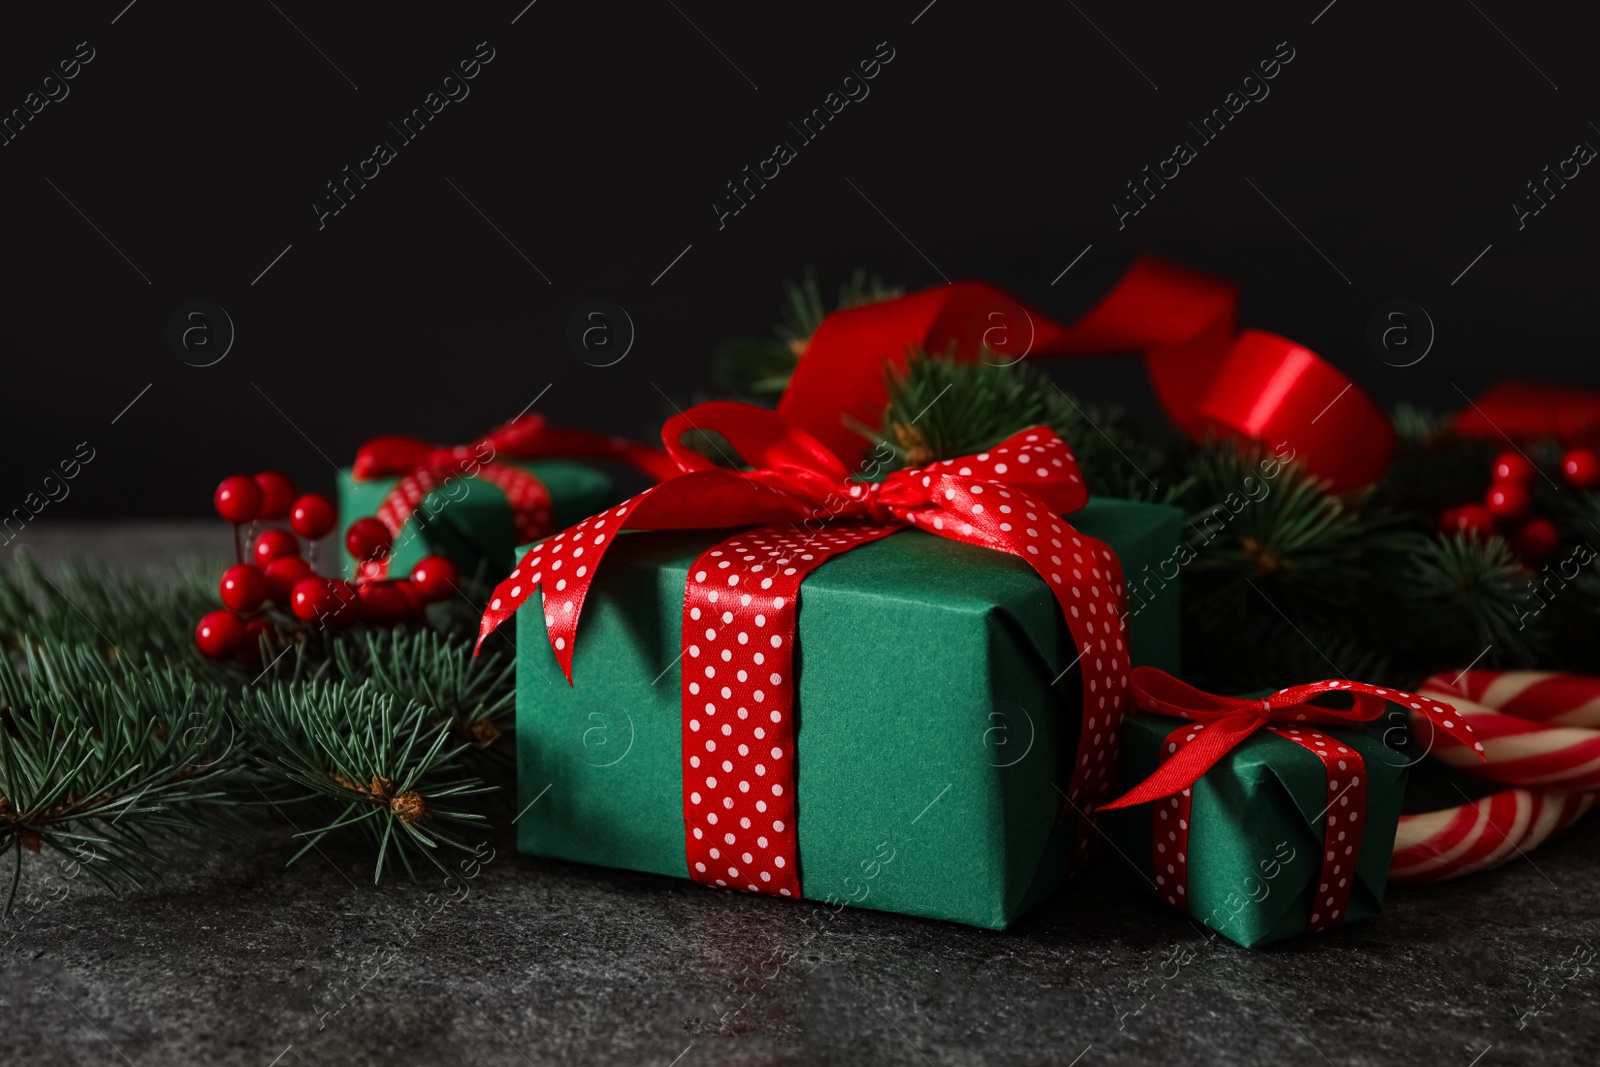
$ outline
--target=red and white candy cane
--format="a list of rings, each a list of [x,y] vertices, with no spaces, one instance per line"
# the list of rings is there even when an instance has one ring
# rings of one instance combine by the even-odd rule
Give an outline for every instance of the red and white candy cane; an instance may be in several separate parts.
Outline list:
[[[1391,881],[1416,883],[1439,881],[1497,867],[1568,827],[1600,800],[1600,679],[1573,675],[1523,671],[1469,671],[1455,678],[1434,675],[1419,692],[1451,703],[1482,741],[1485,760],[1424,720],[1412,719],[1419,738],[1428,743],[1430,756],[1451,767],[1515,787],[1454,808],[1401,818],[1391,865]]]

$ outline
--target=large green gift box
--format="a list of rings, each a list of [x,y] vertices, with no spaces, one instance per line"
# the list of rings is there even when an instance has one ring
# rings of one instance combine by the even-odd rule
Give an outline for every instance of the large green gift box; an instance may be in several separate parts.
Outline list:
[[[1215,931],[1248,948],[1306,933],[1322,886],[1327,812],[1331,809],[1328,774],[1321,760],[1297,743],[1263,729],[1235,747],[1193,785],[1188,825],[1186,906],[1176,897],[1165,857],[1156,863],[1154,834],[1161,807],[1174,802],[1168,798],[1103,814],[1103,824],[1119,853],[1138,869],[1128,877]],[[1364,762],[1367,791],[1359,853],[1354,857],[1353,881],[1343,923],[1374,917],[1381,909],[1407,775],[1407,758],[1361,727],[1317,725],[1318,730],[1358,753]],[[1125,722],[1118,787],[1122,793],[1148,778],[1159,766],[1163,746],[1183,722],[1166,716],[1135,712]]]
[[[518,541],[510,503],[501,487],[483,478],[455,478],[449,488],[430,493],[395,541],[389,565],[390,576],[403,577],[424,555],[447,555],[465,575],[495,582],[513,568]],[[502,464],[526,470],[544,483],[551,496],[552,529],[559,530],[609,506],[618,499],[612,480],[605,472],[583,464],[559,460],[518,461],[500,460]],[[339,510],[342,527],[360,517],[373,515],[400,479],[391,476],[356,482],[347,468],[339,482]],[[345,577],[355,577],[357,561],[345,558]]]
[[[907,529],[834,558],[804,580],[798,603],[796,704],[797,827],[802,896],[1001,929],[1064,881],[1077,820],[1059,818],[1080,731],[1082,695],[1070,636],[1055,598],[1033,569],[1010,555]],[[680,694],[681,622],[688,569],[698,554],[726,536],[726,531],[622,533],[587,596],[569,687],[538,623],[517,629],[517,736],[521,850],[544,856],[687,878]],[[1158,505],[1094,498],[1069,521],[1114,548],[1129,579],[1173,555],[1183,524],[1181,511]],[[1175,582],[1148,599],[1129,621],[1132,662],[1176,668],[1180,606]]]

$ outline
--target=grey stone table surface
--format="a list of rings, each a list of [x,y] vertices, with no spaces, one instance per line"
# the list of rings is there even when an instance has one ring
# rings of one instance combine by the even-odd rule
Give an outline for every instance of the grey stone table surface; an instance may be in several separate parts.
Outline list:
[[[728,1064],[1371,1064],[1494,1067],[1498,1064],[1600,1064],[1600,977],[1570,960],[1600,940],[1600,818],[1497,871],[1434,887],[1394,889],[1381,919],[1262,951],[1204,938],[1182,917],[1133,890],[1115,853],[1011,929],[1002,933],[849,908],[819,923],[826,906],[713,891],[668,878],[547,861],[517,854],[509,834],[491,834],[492,857],[453,901],[427,880],[373,882],[358,856],[331,848],[284,867],[295,847],[284,819],[265,815],[252,842],[173,868],[157,883],[115,899],[71,880],[53,902],[0,923],[0,1064],[426,1065],[629,1064],[682,1067]],[[77,557],[158,569],[185,553],[222,550],[215,524],[30,529],[31,550],[46,564]]]

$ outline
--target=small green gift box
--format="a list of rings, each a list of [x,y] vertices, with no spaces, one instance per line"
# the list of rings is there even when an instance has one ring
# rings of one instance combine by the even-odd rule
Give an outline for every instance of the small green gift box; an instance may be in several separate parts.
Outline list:
[[[402,578],[424,555],[449,556],[464,576],[496,581],[513,568],[518,541],[516,517],[505,489],[487,478],[463,476],[452,477],[426,495],[394,541],[388,574]],[[548,460],[502,460],[500,464],[526,472],[541,481],[549,495],[551,528],[560,529],[617,501],[613,480],[602,470],[572,461]],[[339,510],[343,526],[360,517],[374,515],[399,482],[398,477],[380,477],[357,482],[347,468],[339,482]],[[345,577],[356,577],[357,560],[345,558]]]
[[[1138,871],[1128,876],[1165,902],[1239,944],[1251,947],[1378,915],[1381,910],[1407,776],[1407,759],[1366,728],[1320,724],[1313,730],[1258,731],[1229,751],[1185,791],[1104,814],[1102,823],[1117,849]],[[1124,722],[1119,788],[1125,791],[1150,778],[1195,725],[1157,714],[1135,713]]]
[[[1060,607],[1040,575],[1015,556],[907,529],[834,557],[803,580],[795,640],[796,815],[801,896],[1002,929],[1066,880],[1079,827],[1064,799],[1084,718],[1078,659]],[[517,736],[521,850],[538,855],[686,878],[682,626],[691,563],[726,536],[725,530],[618,534],[586,598],[569,686],[542,626],[517,627]],[[1173,507],[1093,498],[1069,519],[1075,529],[1110,545],[1130,578],[1172,556],[1182,532],[1182,513]],[[1176,584],[1149,596],[1128,623],[1133,662],[1177,666],[1179,608]]]

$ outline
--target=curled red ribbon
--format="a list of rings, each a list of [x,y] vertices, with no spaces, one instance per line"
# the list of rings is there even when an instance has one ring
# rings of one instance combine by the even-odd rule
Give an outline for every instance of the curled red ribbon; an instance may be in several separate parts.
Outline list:
[[[549,428],[539,414],[520,416],[466,446],[438,446],[407,436],[384,436],[370,440],[359,448],[351,474],[358,481],[397,476],[398,482],[380,504],[375,515],[396,538],[422,502],[450,478],[479,477],[496,485],[504,492],[511,509],[518,544],[534,541],[550,533],[550,496],[537,476],[497,458],[524,459],[588,456],[614,458],[628,463],[657,480],[677,473],[677,468],[663,452],[621,439],[582,431]],[[381,578],[387,570],[387,559],[363,564],[370,576]]]
[[[481,624],[480,642],[539,590],[545,625],[558,662],[570,683],[575,635],[586,596],[602,558],[619,531],[758,526],[713,545],[690,568],[683,608],[681,674],[684,741],[684,807],[690,878],[789,897],[800,895],[795,812],[793,651],[799,587],[806,574],[833,556],[908,527],[1017,556],[1033,568],[1058,602],[1080,657],[1085,721],[1068,795],[1074,805],[1091,808],[1109,790],[1128,683],[1124,587],[1119,565],[1109,547],[1077,531],[1060,516],[1083,507],[1089,496],[1067,444],[1045,427],[1025,430],[985,452],[891,473],[881,484],[854,480],[845,464],[819,441],[771,411],[722,401],[698,405],[666,423],[664,443],[680,474],[535,546],[495,591]],[[716,431],[752,470],[720,468],[681,442],[690,430]],[[1079,855],[1087,854],[1090,826],[1079,822]]]
[[[778,410],[848,461],[861,455],[866,440],[848,427],[880,424],[886,400],[884,364],[903,367],[909,348],[941,353],[953,347],[960,358],[976,359],[986,348],[998,360],[1140,351],[1155,392],[1170,417],[1191,435],[1238,434],[1274,447],[1287,441],[1310,470],[1339,493],[1377,481],[1387,466],[1395,444],[1391,421],[1344,375],[1312,351],[1278,335],[1254,329],[1235,334],[1236,289],[1230,284],[1149,257],[1140,259],[1096,307],[1072,325],[1061,326],[987,284],[960,282],[829,315],[810,340]]]

